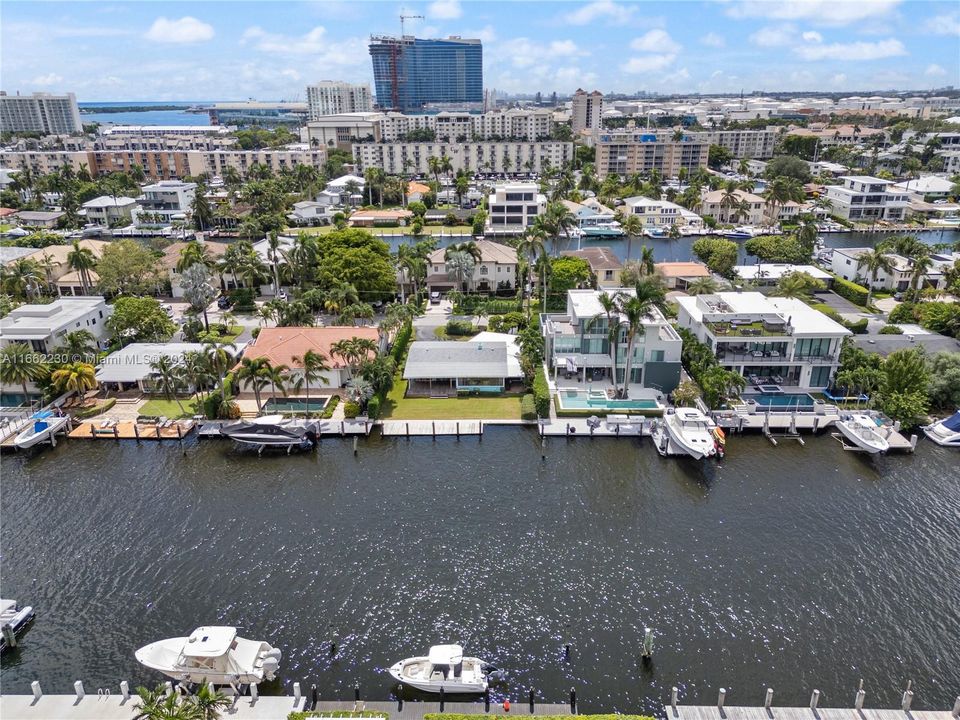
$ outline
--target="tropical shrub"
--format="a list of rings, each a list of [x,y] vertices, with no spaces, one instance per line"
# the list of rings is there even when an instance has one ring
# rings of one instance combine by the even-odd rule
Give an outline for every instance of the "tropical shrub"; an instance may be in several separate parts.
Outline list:
[[[251,312],[256,310],[255,299],[255,291],[251,288],[238,288],[231,291],[230,296],[233,304],[232,309],[236,312]]]
[[[340,401],[339,395],[332,395],[329,399],[321,415],[321,419],[330,419],[334,412]]]
[[[866,334],[868,325],[868,321],[866,317],[854,322],[845,322],[844,325],[855,334]]]
[[[535,420],[537,417],[537,408],[534,396],[532,393],[526,393],[521,399],[521,419],[526,420]]]
[[[412,324],[409,320],[399,329],[395,338],[393,346],[391,350],[391,354],[397,367],[401,366],[412,336]]]
[[[446,334],[449,336],[468,336],[476,334],[476,329],[470,321],[462,320],[449,320],[445,327]]]
[[[719,237],[702,237],[695,242],[692,249],[695,256],[713,272],[725,277],[731,277],[737,260],[738,248],[736,243]]]
[[[927,358],[927,367],[929,372],[928,395],[932,404],[937,407],[952,410],[960,407],[960,352],[953,352],[941,351]]]
[[[344,406],[344,417],[348,419],[353,419],[357,417],[360,413],[360,406],[356,403],[351,401],[347,401]]]
[[[903,334],[903,330],[897,325],[892,324],[888,324],[881,328],[878,334],[887,335],[899,335]]]
[[[903,302],[896,306],[889,314],[889,321],[892,323],[913,323],[917,321],[916,310],[916,303]]]
[[[380,412],[381,401],[379,396],[374,396],[367,402],[367,414],[369,418],[374,419],[379,418]]]

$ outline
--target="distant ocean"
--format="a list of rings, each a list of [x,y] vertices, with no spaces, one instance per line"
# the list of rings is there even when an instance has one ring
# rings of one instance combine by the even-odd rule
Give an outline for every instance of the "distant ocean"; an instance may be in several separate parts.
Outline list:
[[[211,105],[215,101],[175,102],[157,102],[126,101],[122,102],[86,102],[78,103],[81,113],[81,118],[84,123],[131,125],[209,125],[209,118],[206,113],[187,113],[186,108]],[[130,106],[144,107],[157,106],[173,106],[182,107],[182,110],[147,110],[135,112],[101,113],[83,113],[84,107],[128,107]]]

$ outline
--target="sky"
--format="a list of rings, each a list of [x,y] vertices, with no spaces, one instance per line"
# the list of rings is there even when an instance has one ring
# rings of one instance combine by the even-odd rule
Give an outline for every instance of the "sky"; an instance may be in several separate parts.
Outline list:
[[[0,7],[0,82],[5,92],[74,91],[79,101],[268,100],[305,100],[305,85],[322,79],[373,83],[367,44],[370,34],[400,34],[400,11],[425,18],[407,20],[406,32],[421,37],[480,37],[484,45],[484,87],[510,93],[569,93],[579,87],[606,92],[697,92],[913,90],[960,85],[960,3],[923,0],[714,0],[551,2],[502,2],[479,0],[282,2],[19,2],[4,0]]]

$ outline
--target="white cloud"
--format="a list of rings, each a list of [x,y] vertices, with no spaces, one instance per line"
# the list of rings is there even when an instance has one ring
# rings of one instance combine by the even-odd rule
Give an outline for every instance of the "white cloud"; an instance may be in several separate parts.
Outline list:
[[[495,41],[497,37],[496,32],[492,25],[489,24],[478,30],[465,30],[463,33],[463,37],[468,38],[478,38],[484,43],[491,43]]]
[[[208,41],[214,37],[214,28],[210,25],[190,16],[185,16],[174,21],[164,17],[157,18],[144,36],[148,40],[159,42],[182,44]]]
[[[635,39],[631,42],[630,47],[635,50],[643,52],[648,52],[666,54],[676,54],[682,47],[674,41],[666,31],[659,29],[654,29]]]
[[[674,54],[655,54],[631,58],[619,67],[623,72],[633,74],[639,74],[653,71],[662,70],[672,64],[676,57]]]
[[[823,38],[821,34],[815,31],[807,31],[802,34],[802,39],[807,42],[814,43],[819,43],[823,41]]]
[[[558,41],[552,41],[550,44],[550,54],[553,56],[568,56],[580,54],[580,50],[574,41],[570,40],[562,40]]]
[[[774,20],[808,21],[820,25],[842,26],[890,14],[902,0],[781,0],[777,1],[761,0],[743,0],[730,6],[727,11],[728,16],[739,18],[764,18]]]
[[[768,26],[761,28],[749,36],[750,43],[762,47],[781,47],[787,45],[793,45],[796,41],[796,28],[791,25],[782,25],[778,26]]]
[[[499,44],[497,56],[508,61],[516,68],[529,68],[543,63],[544,57],[565,57],[584,56],[590,54],[579,48],[573,40],[556,40],[546,45],[531,40],[525,37],[511,39]]]
[[[459,0],[437,0],[428,7],[426,15],[428,19],[449,20],[461,18],[462,10]]]
[[[946,70],[941,66],[935,63],[931,63],[933,64],[928,65],[923,74],[929,77],[937,77],[946,75]]]
[[[321,53],[331,43],[325,40],[326,29],[318,25],[302,36],[288,36],[277,33],[268,33],[258,26],[253,26],[245,30],[241,38],[241,44],[251,43],[260,51],[279,54],[302,55]]]
[[[57,74],[52,72],[45,75],[38,76],[32,79],[32,84],[39,86],[49,86],[56,85],[63,82],[64,78]]]
[[[836,87],[842,87],[846,84],[847,80],[847,75],[843,73],[836,73],[830,80],[831,84]]]
[[[876,42],[862,42],[804,45],[795,47],[794,51],[803,59],[812,61],[823,60],[865,61],[907,55],[907,51],[900,41],[893,38]]]
[[[724,37],[714,32],[710,32],[700,38],[701,45],[702,44],[709,47],[722,48],[726,46],[726,42]]]
[[[587,25],[598,19],[604,18],[612,23],[619,24],[629,21],[637,8],[619,4],[610,0],[597,0],[580,7],[577,11],[566,14],[563,19],[566,23],[574,25]]]
[[[956,35],[960,36],[960,12],[947,14],[936,16],[928,19],[924,26],[926,31],[938,35]]]

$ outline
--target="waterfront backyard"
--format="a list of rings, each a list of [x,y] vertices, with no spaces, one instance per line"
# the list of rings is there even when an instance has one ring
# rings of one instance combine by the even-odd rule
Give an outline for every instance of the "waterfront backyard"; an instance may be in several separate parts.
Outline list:
[[[487,397],[473,396],[441,398],[404,397],[407,386],[406,380],[397,379],[381,408],[381,418],[387,420],[519,420],[521,396],[517,395],[502,395]]]

